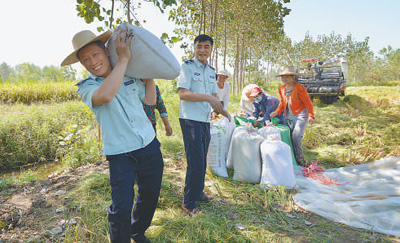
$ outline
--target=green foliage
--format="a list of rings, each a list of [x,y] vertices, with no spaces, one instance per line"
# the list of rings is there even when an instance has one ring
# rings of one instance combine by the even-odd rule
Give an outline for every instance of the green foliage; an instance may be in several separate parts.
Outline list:
[[[89,134],[93,127],[89,126],[73,124],[67,126],[61,133],[61,134],[58,138],[60,139],[59,143],[60,147],[59,147],[57,152],[64,167],[69,169],[78,167],[82,165],[93,163],[99,161],[101,158],[100,150],[101,146],[97,141],[94,135]]]
[[[101,15],[100,17],[100,5],[96,2],[92,0],[77,0],[78,6],[77,4],[76,9],[78,12],[78,16],[84,18],[85,22],[89,24],[89,23],[93,22],[96,17],[99,21],[102,21],[104,19]]]
[[[134,1],[128,0],[114,0],[112,5],[108,3],[110,2],[105,2],[89,0],[76,0],[77,3],[76,8],[78,17],[83,17],[86,23],[92,23],[96,19],[100,22],[104,23],[106,29],[115,29],[117,24],[118,25],[125,22],[139,26],[140,24],[138,20],[134,20],[129,17],[134,15],[136,9],[140,9],[141,5],[141,2]],[[162,12],[169,6],[172,6],[177,4],[176,0],[151,0],[158,9]],[[105,29],[102,27],[98,27],[99,33]],[[122,10],[120,13],[120,9]]]
[[[382,49],[379,53],[382,57],[378,57],[376,64],[375,76],[373,77],[377,80],[399,80],[400,78],[400,49],[394,49],[389,45],[386,49],[386,47]]]
[[[7,63],[4,62],[0,64],[0,82],[4,82],[8,80],[10,75],[14,75],[15,71],[12,67],[7,64]]]
[[[159,88],[165,105],[168,113],[168,119],[171,126],[173,130],[173,135],[169,137],[166,136],[165,133],[164,125],[160,117],[158,112],[156,110],[157,128],[157,136],[160,141],[162,141],[162,145],[161,148],[164,155],[171,156],[172,159],[176,160],[180,160],[184,155],[183,150],[184,152],[183,146],[181,130],[179,123],[179,97],[178,93],[176,89],[176,81],[156,80],[156,83]]]
[[[6,189],[13,184],[14,184],[14,181],[12,179],[8,178],[0,178],[0,190],[4,190]]]

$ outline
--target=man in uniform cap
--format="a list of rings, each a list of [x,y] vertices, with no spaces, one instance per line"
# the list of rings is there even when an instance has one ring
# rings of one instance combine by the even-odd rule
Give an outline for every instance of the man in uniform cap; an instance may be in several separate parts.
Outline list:
[[[180,122],[184,143],[187,160],[187,167],[184,191],[184,196],[182,204],[182,209],[192,217],[198,213],[196,202],[201,201],[205,202],[209,201],[213,198],[207,195],[203,192],[205,175],[207,166],[206,158],[210,141],[210,125],[212,108],[216,111],[230,119],[228,113],[223,107],[217,95],[217,86],[215,69],[208,64],[207,60],[211,55],[213,40],[209,35],[198,35],[194,41],[194,47],[195,58],[184,62],[181,66],[181,70],[177,84],[180,100]]]

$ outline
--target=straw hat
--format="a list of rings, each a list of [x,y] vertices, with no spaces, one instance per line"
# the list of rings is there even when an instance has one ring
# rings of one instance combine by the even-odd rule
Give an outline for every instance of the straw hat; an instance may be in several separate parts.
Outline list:
[[[64,60],[61,64],[61,66],[63,66],[75,63],[79,61],[77,54],[80,49],[89,44],[96,41],[101,41],[104,43],[108,40],[112,33],[113,32],[109,30],[105,32],[100,35],[96,36],[92,31],[88,30],[84,30],[80,32],[79,32],[73,37],[72,42],[75,51],[72,53],[66,58]]]
[[[302,76],[302,74],[296,73],[295,74],[295,70],[294,66],[286,66],[283,71],[283,72],[276,76],[276,77],[287,76]]]
[[[220,75],[224,75],[228,77],[229,77],[229,73],[227,69],[223,70],[218,71],[218,73],[216,74]]]

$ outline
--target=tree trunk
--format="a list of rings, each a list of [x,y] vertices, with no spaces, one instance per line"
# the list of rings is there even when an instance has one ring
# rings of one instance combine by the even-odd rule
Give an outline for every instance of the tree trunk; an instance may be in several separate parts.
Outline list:
[[[204,0],[202,0],[202,7],[203,21],[202,20],[203,26],[203,34],[207,33],[206,32],[206,12]]]
[[[227,40],[226,25],[226,20],[224,20],[224,54],[223,61],[224,71],[226,68],[226,63],[227,47]]]
[[[114,8],[115,0],[112,0],[111,15],[110,19],[110,23],[109,28],[112,29],[113,16],[114,12]]]
[[[200,19],[200,23],[198,35],[200,35],[202,30],[203,24],[204,7],[204,1],[202,0],[201,3],[201,8]]]
[[[219,71],[218,66],[218,48],[216,48],[215,51],[215,66],[214,66],[216,70],[217,74],[218,73],[218,69]]]
[[[131,0],[127,0],[127,13],[128,23],[131,24],[132,24],[132,22],[130,14],[130,6]]]
[[[236,49],[235,66],[235,71],[236,91],[236,95],[240,94],[239,93],[239,87],[240,81],[239,74],[240,70],[239,65],[239,56],[240,54],[239,49],[240,51],[239,44],[239,34],[237,34],[237,40]]]
[[[250,84],[251,82],[251,77],[253,73],[254,75],[254,70],[253,72],[252,68],[249,70],[248,75],[248,82],[246,83]],[[252,65],[252,50],[250,46],[249,51],[249,66],[251,67]]]

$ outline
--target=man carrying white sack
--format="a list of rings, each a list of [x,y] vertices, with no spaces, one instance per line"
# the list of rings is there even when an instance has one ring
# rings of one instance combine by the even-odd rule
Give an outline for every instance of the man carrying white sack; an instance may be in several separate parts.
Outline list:
[[[207,165],[206,159],[209,144],[211,139],[210,134],[211,108],[230,119],[228,112],[224,110],[217,94],[217,86],[215,69],[208,64],[207,60],[211,55],[213,40],[209,35],[200,35],[194,39],[194,52],[195,56],[194,60],[188,60],[181,65],[181,70],[177,84],[180,100],[180,122],[187,160],[187,167],[183,200],[182,209],[192,217],[199,212],[196,205],[196,201],[201,201],[205,202],[209,201],[213,198],[203,193],[204,181]]]
[[[81,31],[74,36],[72,41],[75,51],[66,58],[60,66],[67,65],[80,61],[90,74],[89,78],[78,83],[78,93],[83,101],[94,113],[101,129],[104,146],[102,150],[109,162],[112,203],[108,208],[108,217],[111,243],[131,243],[131,238],[136,242],[149,242],[144,233],[151,223],[156,207],[160,191],[163,168],[163,159],[160,150],[160,144],[155,136],[155,132],[143,109],[142,102],[153,106],[156,102],[156,91],[153,79],[142,80],[124,77],[128,63],[131,58],[130,44],[133,37],[127,38],[127,32],[120,30],[116,36],[115,45],[119,58],[113,69],[109,60],[109,53],[104,44],[110,37],[111,30],[97,36],[90,31]],[[135,176],[137,175],[138,193],[135,205],[132,213]]]

